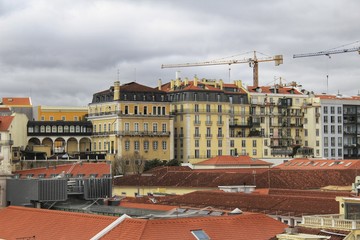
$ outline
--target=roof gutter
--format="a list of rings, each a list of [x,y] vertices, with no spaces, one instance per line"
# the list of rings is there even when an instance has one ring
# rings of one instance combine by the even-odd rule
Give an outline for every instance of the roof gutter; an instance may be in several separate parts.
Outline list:
[[[127,218],[132,218],[125,214],[122,215],[122,216],[117,219],[113,222],[98,233],[93,237],[89,240],[98,240],[100,239],[113,229],[117,226]]]

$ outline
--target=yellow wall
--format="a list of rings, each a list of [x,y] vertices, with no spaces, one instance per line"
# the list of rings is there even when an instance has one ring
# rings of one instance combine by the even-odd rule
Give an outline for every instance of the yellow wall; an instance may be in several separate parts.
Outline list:
[[[70,121],[80,121],[85,120],[85,117],[88,112],[88,108],[86,107],[60,107],[42,106],[38,106],[38,120],[51,121],[57,121],[61,120]]]
[[[147,195],[147,193],[155,193],[170,194],[174,194],[181,195],[189,193],[196,191],[203,191],[216,190],[219,188],[186,188],[166,187],[155,187],[157,186],[152,187],[140,186],[139,189],[139,193],[142,195]],[[124,192],[125,192],[127,196],[134,196],[138,191],[138,187],[136,186],[120,186],[122,187],[117,186],[113,186],[113,195],[120,195]]]

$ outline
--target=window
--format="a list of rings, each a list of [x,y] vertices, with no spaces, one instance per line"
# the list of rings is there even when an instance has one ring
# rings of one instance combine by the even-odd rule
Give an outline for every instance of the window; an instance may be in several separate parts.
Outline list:
[[[323,110],[324,114],[328,114],[328,107],[326,106],[324,106]]]
[[[61,120],[64,121],[66,121],[66,117],[65,116],[61,116]]]
[[[328,116],[324,116],[323,118],[325,119],[323,119],[324,123],[328,123]]]
[[[207,150],[206,151],[206,157],[209,158],[211,157],[211,150],[209,149]]]
[[[316,136],[319,136],[320,135],[319,130],[317,127],[316,132]],[[298,129],[297,128],[297,130],[298,130]]]
[[[134,114],[137,114],[135,115],[139,114],[138,110],[138,106],[134,106]]]
[[[78,119],[79,121],[78,116],[74,116],[74,121],[78,121]]]
[[[326,137],[324,137],[324,147],[328,147],[328,138]]]
[[[338,114],[342,114],[342,108],[341,107],[337,107],[337,112]]]
[[[328,132],[328,126],[326,124],[324,127],[324,133],[327,134]]]
[[[255,149],[253,149],[253,156],[256,156],[257,154],[257,150]]]
[[[207,140],[207,147],[210,148],[211,146],[211,140]]]
[[[41,116],[41,121],[45,121],[45,116]]]
[[[56,126],[52,126],[52,132],[55,133],[57,132],[57,127]]]
[[[75,128],[72,124],[70,127],[70,133],[74,133],[75,132]]]
[[[126,106],[125,107],[124,113],[127,114],[129,113],[129,108],[130,107]]]
[[[242,140],[242,147],[245,148],[246,146],[246,140]]]
[[[144,150],[147,151],[149,150],[149,141],[144,141]]]
[[[130,130],[130,123],[125,123],[124,127],[124,131],[129,132]]]
[[[49,121],[54,121],[54,117],[52,116],[51,115],[49,119],[51,120]]]
[[[222,146],[222,140],[218,140],[218,147],[221,148]]]
[[[194,105],[194,110],[195,112],[199,112],[199,105],[197,104]]]
[[[331,137],[331,146],[334,147],[335,145],[335,137]]]
[[[78,124],[75,128],[75,132],[78,133],[80,132],[80,126]]]
[[[104,132],[108,131],[107,130],[107,127],[105,123],[104,125]]]
[[[139,151],[140,147],[140,145],[139,141],[134,141],[134,149],[135,151]]]
[[[134,123],[134,130],[137,134],[139,131],[139,123]]]
[[[158,141],[153,141],[153,150],[157,150],[158,148]]]
[[[211,109],[209,104],[207,104],[206,107],[206,112],[210,112],[210,108]]]
[[[342,117],[340,116],[338,116],[338,123],[342,123]]]
[[[218,156],[222,156],[222,150],[220,148],[218,151]]]
[[[195,147],[199,147],[199,140],[195,140]]]
[[[162,149],[165,150],[167,149],[167,141],[162,141]]]
[[[335,116],[331,116],[330,119],[331,117],[330,121],[331,123],[335,123]]]
[[[144,130],[143,128],[144,132],[148,132],[148,123],[144,123],[143,126]]]
[[[128,151],[130,150],[130,141],[128,140],[126,141],[125,142],[125,150]]]
[[[46,127],[46,133],[50,133],[51,132],[51,128],[48,124]]]
[[[342,147],[342,137],[338,137],[338,147]]]
[[[333,125],[331,125],[331,134],[335,134],[335,126]]]
[[[338,127],[338,133],[341,134],[342,132],[342,126],[340,124]]]
[[[252,144],[254,148],[255,147],[257,146],[257,141],[255,140],[254,139]]]
[[[165,133],[167,132],[167,125],[168,124],[164,123],[162,125],[162,132]]]
[[[199,150],[197,149],[195,149],[195,158],[199,158]]]
[[[234,140],[230,140],[230,147],[234,147]],[[220,141],[220,140],[219,139],[219,141]]]
[[[156,133],[157,133],[157,127],[158,127],[157,123],[153,123],[153,132]]]
[[[143,109],[143,114],[146,115],[147,115],[147,106],[144,106]]]
[[[331,106],[330,111],[331,114],[335,114],[335,107],[333,106]]]
[[[218,112],[221,113],[222,111],[222,105],[218,105]]]

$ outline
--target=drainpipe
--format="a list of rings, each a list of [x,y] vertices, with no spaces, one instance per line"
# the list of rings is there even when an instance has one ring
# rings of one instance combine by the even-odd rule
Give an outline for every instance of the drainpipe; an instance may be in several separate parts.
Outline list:
[[[117,226],[127,218],[132,218],[125,214],[122,215],[122,216],[117,219],[113,222],[98,233],[93,237],[89,240],[98,240],[102,238],[105,235]]]

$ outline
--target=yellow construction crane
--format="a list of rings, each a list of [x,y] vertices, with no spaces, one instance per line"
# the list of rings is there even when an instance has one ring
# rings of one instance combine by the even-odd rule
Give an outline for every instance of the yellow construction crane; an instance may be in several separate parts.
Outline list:
[[[190,63],[176,64],[165,64],[161,65],[161,68],[171,68],[192,67],[200,66],[221,65],[228,65],[245,63],[249,63],[249,66],[253,68],[253,84],[254,86],[258,86],[258,63],[260,62],[264,62],[275,61],[275,66],[277,66],[283,63],[283,56],[281,55],[276,55],[273,57],[271,57],[257,58],[256,54],[256,50],[252,53],[254,54],[253,58],[248,58],[237,60],[239,59],[225,60],[217,60],[201,62]]]

